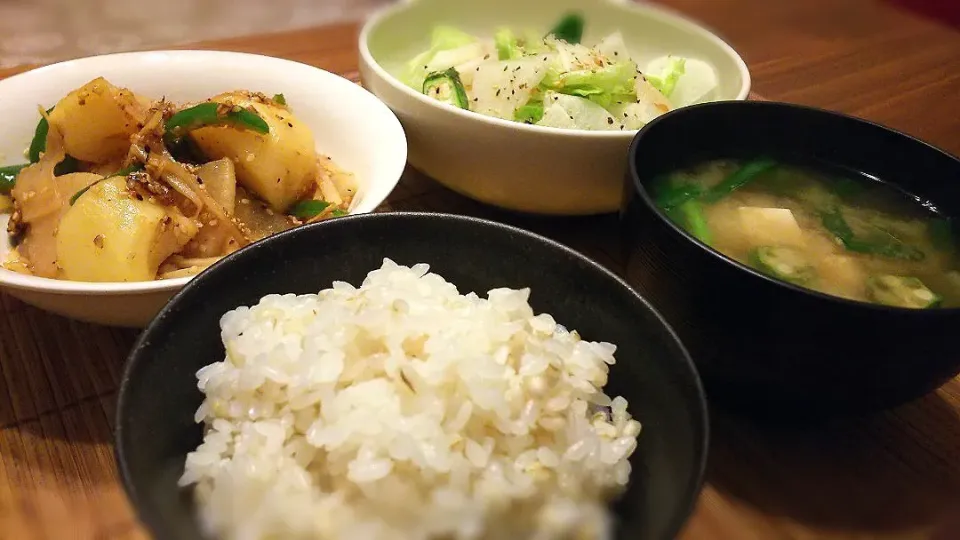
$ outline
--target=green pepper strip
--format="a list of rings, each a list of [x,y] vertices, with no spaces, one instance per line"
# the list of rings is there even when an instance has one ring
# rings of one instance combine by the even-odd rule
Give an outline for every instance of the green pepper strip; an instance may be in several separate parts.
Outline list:
[[[466,93],[465,88],[456,69],[452,67],[444,71],[431,73],[426,76],[424,83],[422,93],[432,97],[433,88],[438,88],[445,83],[450,85],[450,96],[446,99],[441,101],[455,106],[462,109],[469,109],[469,99]]]
[[[30,145],[28,152],[28,158],[31,163],[35,163],[39,161],[41,153],[45,151],[46,140],[49,130],[49,124],[46,118],[42,116],[35,130],[35,133]],[[49,114],[55,109],[52,107],[47,109],[46,113]]]
[[[80,171],[80,163],[77,159],[72,157],[73,156],[66,155],[63,161],[62,161],[55,166],[54,171],[55,176],[59,176]]]
[[[884,234],[887,238],[877,238],[872,240],[867,240],[857,237],[847,222],[839,208],[835,208],[829,211],[821,212],[821,221],[825,229],[835,236],[848,251],[866,254],[873,254],[891,258],[915,261],[923,260],[925,256],[924,252],[914,247],[905,244],[894,236],[878,228],[878,233]]]
[[[702,197],[703,201],[707,203],[715,203],[754,180],[760,175],[778,164],[773,160],[767,159],[760,159],[748,163],[708,190]]]
[[[310,219],[318,215],[331,205],[329,202],[317,200],[308,200],[299,202],[295,205],[287,212],[288,214],[303,220]]]
[[[862,193],[865,189],[863,183],[844,177],[833,179],[827,187],[837,195],[842,198],[848,198]]]
[[[127,176],[138,171],[143,170],[144,166],[141,164],[135,164],[122,169],[113,174],[106,176],[103,178],[93,182],[75,193],[69,200],[69,205],[73,206],[78,199],[92,187],[103,180],[114,177],[123,176]]]
[[[175,142],[188,132],[205,126],[229,126],[244,129],[248,129],[263,134],[269,133],[269,125],[258,114],[242,108],[227,111],[225,114],[221,114],[222,104],[214,102],[206,102],[180,111],[173,115],[166,123],[166,130],[165,137],[169,143]]]
[[[704,243],[709,245],[712,241],[712,235],[709,228],[701,205],[696,200],[689,200],[676,207],[684,218],[692,235]]]
[[[659,190],[655,199],[656,205],[662,209],[671,209],[679,206],[690,200],[694,200],[702,194],[702,190],[699,186],[692,184],[681,185],[676,187],[669,187],[669,180],[663,189]]]
[[[21,164],[17,165],[11,165],[0,168],[0,194],[9,194],[14,187],[19,173],[29,164]]]
[[[579,13],[572,13],[564,16],[548,34],[571,44],[577,44],[581,42],[585,24],[584,18]]]
[[[285,94],[279,93],[273,96],[272,100],[277,103],[283,106],[284,106],[288,105],[284,95]]]
[[[938,218],[929,222],[928,227],[928,232],[931,242],[935,249],[942,251],[950,251],[955,245],[954,239],[953,226],[951,220],[943,218]]]

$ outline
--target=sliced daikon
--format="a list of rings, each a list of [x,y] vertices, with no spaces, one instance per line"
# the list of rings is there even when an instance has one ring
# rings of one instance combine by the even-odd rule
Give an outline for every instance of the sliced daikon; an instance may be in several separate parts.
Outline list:
[[[545,107],[543,118],[536,124],[541,126],[568,129],[576,129],[577,127],[573,119],[562,106],[556,104]]]
[[[636,94],[636,100],[632,102],[623,101],[612,104],[609,110],[628,130],[638,130],[657,117],[673,109],[672,103],[647,81],[642,77],[637,77],[635,88]]]
[[[546,42],[549,47],[556,49],[559,67],[561,71],[573,71],[598,67],[602,66],[602,60],[595,50],[580,44],[572,44],[553,38],[548,38]]]
[[[627,48],[621,33],[618,31],[604,38],[596,47],[596,51],[603,55],[607,60],[611,62],[632,61],[629,50]]]
[[[425,68],[426,73],[431,73],[445,70],[451,67],[478,59],[482,59],[487,53],[483,43],[479,42],[475,42],[455,49],[446,50],[437,52],[431,60],[426,64]]]
[[[513,120],[515,110],[527,103],[532,92],[543,78],[552,57],[546,54],[513,60],[485,63],[479,66],[479,70],[474,70],[470,107],[475,112],[504,119]]]
[[[621,130],[621,124],[605,109],[599,105],[587,99],[575,96],[549,92],[544,95],[544,102],[548,108],[561,107],[572,121],[575,129],[594,130]],[[545,125],[543,118],[538,125]]]
[[[686,57],[682,73],[668,98],[678,107],[694,104],[712,99],[719,83],[716,72],[710,64],[701,60]],[[664,56],[653,60],[647,65],[645,73],[652,76],[657,76],[669,70],[672,62],[676,57]]]

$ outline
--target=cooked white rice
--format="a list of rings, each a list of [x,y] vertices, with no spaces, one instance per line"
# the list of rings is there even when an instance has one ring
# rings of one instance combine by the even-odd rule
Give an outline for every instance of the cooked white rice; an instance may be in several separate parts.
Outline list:
[[[181,486],[195,485],[202,524],[213,537],[235,539],[417,540],[422,539],[597,539],[610,537],[610,517],[605,503],[627,484],[640,424],[627,413],[627,400],[601,393],[616,351],[613,344],[583,341],[575,331],[567,331],[548,314],[535,315],[528,302],[530,290],[494,289],[485,300],[472,293],[464,295],[422,263],[409,268],[385,260],[381,268],[370,273],[359,289],[341,281],[315,295],[268,295],[253,307],[241,307],[225,314],[220,321],[227,359],[205,367],[196,374],[206,398],[195,417],[207,426],[203,444],[187,456]]]

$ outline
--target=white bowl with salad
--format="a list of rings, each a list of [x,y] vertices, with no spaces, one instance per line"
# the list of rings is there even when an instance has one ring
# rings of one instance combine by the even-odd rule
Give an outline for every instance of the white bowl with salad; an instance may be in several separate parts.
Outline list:
[[[362,83],[396,112],[408,136],[410,164],[451,189],[482,202],[516,211],[556,215],[589,215],[616,211],[620,205],[627,150],[635,134],[649,121],[676,108],[709,101],[746,99],[750,89],[750,73],[740,56],[716,35],[682,16],[657,7],[616,0],[498,0],[466,3],[447,0],[410,0],[385,9],[371,17],[360,33],[360,60]]]

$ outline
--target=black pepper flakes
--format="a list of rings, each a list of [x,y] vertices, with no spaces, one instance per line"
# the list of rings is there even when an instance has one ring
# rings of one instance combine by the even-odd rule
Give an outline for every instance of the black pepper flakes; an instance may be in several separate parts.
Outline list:
[[[608,116],[607,121],[609,125],[613,125],[614,124],[614,120],[613,117],[609,117]]]
[[[499,97],[501,93],[501,91],[499,88],[496,92],[496,96]]]

